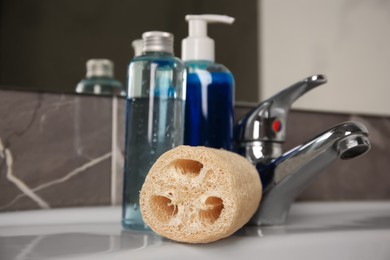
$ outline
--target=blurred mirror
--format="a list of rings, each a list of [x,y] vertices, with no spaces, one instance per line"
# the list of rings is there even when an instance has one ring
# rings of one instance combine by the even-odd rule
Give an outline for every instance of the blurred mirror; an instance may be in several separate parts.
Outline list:
[[[114,64],[114,77],[125,85],[127,66],[134,53],[131,44],[133,40],[140,38],[143,32],[153,30],[168,31],[175,35],[175,56],[181,57],[181,40],[188,35],[188,25],[184,18],[186,14],[200,14],[204,13],[225,14],[235,17],[236,21],[232,26],[216,25],[209,25],[209,36],[216,41],[216,62],[223,64],[231,70],[236,80],[236,88],[235,99],[239,101],[257,102],[258,96],[258,45],[257,0],[242,1],[226,0],[207,1],[203,0],[148,0],[136,1],[114,0],[38,0],[34,1],[22,0],[0,0],[0,87],[13,89],[68,92],[75,93],[76,84],[86,75],[86,62],[90,59],[110,59]]]

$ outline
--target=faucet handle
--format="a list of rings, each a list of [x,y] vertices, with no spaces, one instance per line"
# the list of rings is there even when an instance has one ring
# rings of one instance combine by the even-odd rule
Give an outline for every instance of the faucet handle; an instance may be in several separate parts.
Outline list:
[[[296,83],[262,102],[254,109],[245,115],[238,123],[235,130],[235,141],[239,143],[261,141],[281,143],[285,141],[287,117],[288,113],[293,102],[301,96],[312,89],[327,82],[326,76],[319,74],[304,79]]]
[[[282,109],[286,115],[288,111],[293,103],[300,97],[307,92],[314,88],[327,82],[327,78],[323,75],[319,74],[315,75],[306,78],[298,82],[276,94],[266,101],[272,101],[273,103],[271,107],[271,112],[278,113]]]

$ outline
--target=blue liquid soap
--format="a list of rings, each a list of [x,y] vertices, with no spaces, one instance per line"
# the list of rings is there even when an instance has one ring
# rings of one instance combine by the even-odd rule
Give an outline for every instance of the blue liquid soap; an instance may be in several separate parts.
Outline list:
[[[210,22],[218,22],[228,24],[235,22],[233,17],[218,15],[188,15],[184,18],[189,22],[189,36],[182,41],[182,58],[185,62],[187,73],[187,88],[185,118],[185,135],[184,144],[192,146],[204,146],[221,149],[232,150],[233,133],[234,97],[234,79],[232,73],[223,65],[214,62],[215,58],[214,52],[215,47],[214,40],[207,36],[207,24]]]
[[[193,62],[187,64],[187,94],[185,114],[185,133],[184,144],[194,146],[204,146],[216,148],[222,148],[228,150],[232,150],[233,126],[233,116],[234,112],[233,108],[234,96],[234,80],[232,75],[226,68],[221,65],[210,62]]]

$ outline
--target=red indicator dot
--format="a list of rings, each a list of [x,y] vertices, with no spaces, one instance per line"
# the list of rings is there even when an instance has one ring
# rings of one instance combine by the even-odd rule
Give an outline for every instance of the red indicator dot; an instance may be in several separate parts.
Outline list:
[[[272,124],[272,128],[274,132],[279,132],[281,130],[282,126],[280,121],[279,120],[275,120]]]

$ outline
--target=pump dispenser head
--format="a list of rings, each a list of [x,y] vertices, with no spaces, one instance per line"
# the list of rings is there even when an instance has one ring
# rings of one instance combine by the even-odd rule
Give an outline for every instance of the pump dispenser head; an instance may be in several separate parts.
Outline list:
[[[232,24],[235,19],[231,17],[224,15],[217,15],[206,14],[202,15],[186,15],[185,19],[189,24],[189,36],[182,41],[182,61],[196,60],[200,60],[215,61],[215,51],[214,40],[208,37],[207,32],[207,23],[219,23]]]

